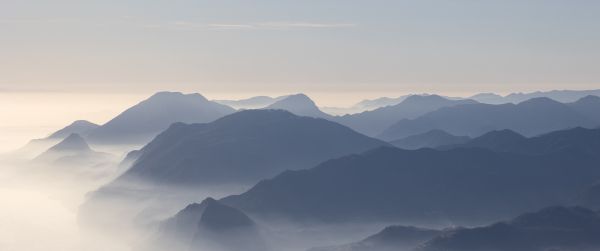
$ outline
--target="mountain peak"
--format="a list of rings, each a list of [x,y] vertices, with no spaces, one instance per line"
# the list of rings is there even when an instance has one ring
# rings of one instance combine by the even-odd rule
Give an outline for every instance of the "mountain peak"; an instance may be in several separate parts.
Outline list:
[[[308,116],[312,117],[325,118],[330,117],[329,115],[321,111],[314,102],[314,101],[304,94],[298,94],[290,95],[272,104],[264,109],[277,109],[286,110],[300,116]]]
[[[207,198],[200,204],[205,206],[204,213],[203,213],[199,223],[202,227],[207,227],[213,230],[224,229],[230,229],[240,227],[244,227],[253,226],[254,222],[245,214],[239,210],[223,204],[211,198]]]
[[[192,98],[204,101],[208,101],[205,97],[198,93],[195,93],[185,94],[181,92],[176,92],[162,91],[154,94],[146,100],[160,100],[164,101],[169,100],[173,100],[185,98]]]
[[[81,134],[85,134],[94,129],[100,126],[98,125],[93,123],[85,120],[76,120],[67,126],[51,134],[48,138],[51,139],[63,139],[67,137],[71,134],[74,133]]]
[[[50,148],[48,151],[78,151],[76,152],[85,151],[91,151],[91,150],[85,139],[80,136],[79,134],[73,133],[56,145]]]
[[[528,105],[530,106],[533,105],[539,105],[537,106],[546,105],[562,105],[562,103],[547,97],[535,97],[537,98],[532,98],[522,102],[517,105],[522,106]]]

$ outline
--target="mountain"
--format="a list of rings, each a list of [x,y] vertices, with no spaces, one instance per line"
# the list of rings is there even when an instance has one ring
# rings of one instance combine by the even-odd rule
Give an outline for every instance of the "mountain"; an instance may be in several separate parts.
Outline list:
[[[199,94],[184,94],[177,92],[159,92],[123,112],[108,122],[89,132],[86,138],[91,142],[97,144],[142,144],[146,143],[159,133],[168,128],[171,124],[176,122],[193,123],[201,123],[210,122],[223,116],[234,112],[234,109],[224,105],[209,101]]]
[[[316,105],[310,98],[303,94],[296,94],[287,96],[268,106],[263,109],[285,110],[290,112],[299,116],[307,116],[317,118],[328,118],[332,117],[332,116],[321,111]]]
[[[87,143],[84,138],[77,134],[73,133],[57,144],[47,150],[32,160],[37,163],[60,165],[58,164],[67,165],[84,165],[88,166],[102,162],[110,161],[109,160],[111,156],[108,154],[97,152],[92,150]]]
[[[569,104],[570,107],[581,114],[593,120],[598,124],[600,124],[600,97],[596,96],[587,96],[582,98],[575,102]]]
[[[272,104],[281,99],[285,98],[285,96],[275,97],[276,98],[265,96],[257,96],[249,98],[238,100],[213,100],[214,102],[232,107],[236,109],[258,109],[266,107]]]
[[[172,217],[166,220],[159,225],[157,233],[144,245],[139,250],[176,250],[186,251],[190,250],[233,251],[241,250],[258,251],[264,251],[268,250],[266,243],[261,234],[258,227],[255,222],[242,212],[234,208],[222,204],[211,198],[207,198],[200,204],[193,204],[189,205]]]
[[[597,210],[600,210],[600,182],[598,182],[594,184],[585,189],[581,196],[579,197],[577,203],[585,207]]]
[[[411,150],[423,148],[435,148],[440,146],[461,144],[465,143],[471,139],[465,136],[455,136],[445,132],[441,130],[433,130],[428,132],[421,134],[410,136],[402,139],[391,141],[390,143],[395,146],[404,149]]]
[[[328,161],[308,170],[287,171],[271,179],[261,181],[243,194],[222,198],[223,202],[256,217],[267,219],[285,219],[301,222],[341,222],[390,220],[436,224],[453,223],[475,224],[486,223],[544,206],[569,202],[586,187],[600,179],[600,171],[597,167],[598,157],[571,151],[562,152],[539,156],[498,153],[482,149],[458,149],[443,151],[429,149],[411,150],[383,147],[365,153]]]
[[[367,137],[341,125],[322,119],[297,116],[283,110],[246,110],[229,115],[208,124],[189,124],[175,123],[140,150],[139,157],[132,167],[116,181],[125,181],[129,179],[178,185],[221,184],[225,183],[248,184],[256,182],[261,179],[270,177],[284,170],[307,168],[326,160],[364,151],[387,144],[381,141]]]
[[[595,90],[559,90],[547,91],[543,92],[541,91],[529,93],[513,93],[505,96],[501,96],[496,94],[490,93],[484,93],[475,95],[469,98],[478,101],[482,103],[495,104],[514,103],[518,103],[534,98],[539,98],[543,97],[552,99],[561,102],[565,103],[574,102],[586,96],[592,95],[595,96],[600,96],[600,89]]]
[[[440,96],[434,95],[421,96],[419,95],[413,95],[408,97],[400,103],[392,106],[388,106],[376,109],[372,111],[366,111],[361,113],[342,116],[334,119],[337,122],[347,126],[357,131],[370,136],[375,136],[396,122],[402,119],[412,119],[441,108],[463,104],[471,104],[476,102],[472,100],[451,100]],[[403,138],[398,136],[396,139]]]
[[[581,207],[549,207],[533,213],[527,213],[507,222],[502,222],[483,227],[458,229],[439,236],[425,243],[418,251],[542,251],[558,250],[569,251],[591,251],[600,249],[600,215],[596,212]]]
[[[515,132],[509,130],[495,131],[489,132],[466,143],[447,147],[445,148],[468,147],[473,147],[484,148],[499,152],[508,152],[526,154],[535,154],[539,155],[571,150],[594,155],[600,155],[600,129],[589,129],[578,127],[576,128],[557,131],[530,138],[527,138]]]
[[[90,122],[85,120],[79,120],[75,121],[69,125],[53,133],[47,138],[52,139],[63,139],[67,137],[72,134],[86,135],[86,134],[95,129],[99,127],[99,125]]]
[[[412,96],[410,95],[403,95],[405,96],[395,97],[397,98],[383,97],[379,98],[370,100],[369,99],[363,100],[353,106],[354,108],[359,109],[363,111],[368,111],[387,106],[390,106],[398,104],[405,100],[406,98]]]
[[[378,233],[358,242],[339,246],[315,248],[308,250],[311,251],[386,251],[409,250],[415,248],[419,245],[443,233],[442,231],[438,230],[420,228],[409,226],[390,226]]]
[[[414,119],[404,119],[399,121],[380,134],[379,138],[391,140],[405,137],[437,129],[456,135],[466,135],[472,137],[476,137],[490,131],[497,130],[509,129],[526,136],[533,136],[553,131],[576,127],[584,127],[591,128],[599,125],[593,119],[584,115],[570,107],[571,104],[565,104],[546,98],[535,98],[518,104],[491,105],[487,104],[474,104],[446,107]]]

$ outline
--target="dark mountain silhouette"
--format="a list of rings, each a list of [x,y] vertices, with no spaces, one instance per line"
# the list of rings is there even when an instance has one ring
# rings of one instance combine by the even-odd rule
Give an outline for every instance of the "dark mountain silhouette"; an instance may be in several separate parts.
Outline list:
[[[466,143],[452,146],[441,147],[445,149],[460,147],[473,147],[484,148],[499,152],[507,152],[527,154],[549,154],[562,151],[571,150],[579,151],[587,154],[600,156],[600,129],[589,129],[579,127],[571,129],[562,130],[549,133],[535,137],[527,138],[515,132],[509,130],[493,131],[471,140]]]
[[[581,114],[566,104],[560,103],[547,98],[536,98],[515,105],[511,104],[494,105],[484,104],[474,104],[446,107],[422,116],[416,119],[403,119],[396,123],[379,135],[380,138],[392,140],[430,131],[436,129],[442,130],[455,135],[466,135],[472,137],[476,137],[493,130],[509,129],[526,136],[533,136],[553,131],[576,127],[578,126],[592,128],[598,125],[593,119]]]
[[[215,102],[232,107],[236,109],[257,109],[264,108],[286,97],[286,96],[275,97],[261,96],[258,96],[239,100],[212,100]]]
[[[85,120],[77,120],[72,123],[64,128],[53,133],[47,138],[52,139],[63,139],[67,137],[72,134],[86,135],[86,134],[95,129],[99,127],[99,125],[90,122]]]
[[[426,229],[409,226],[390,226],[378,233],[358,242],[339,246],[315,248],[308,250],[311,251],[387,251],[410,250],[427,241],[443,233],[440,230]]]
[[[264,251],[268,250],[265,240],[264,240],[256,223],[242,212],[234,208],[222,204],[211,198],[207,198],[200,204],[193,204],[189,205],[174,216],[161,223],[157,232],[140,250],[171,250],[200,251],[204,250],[219,251],[235,251],[239,250],[260,251]]]
[[[409,151],[396,148],[383,147],[360,155],[354,155],[325,162],[313,169],[296,171],[287,171],[272,179],[262,181],[243,194],[224,198],[223,202],[258,217],[269,219],[281,218],[304,222],[340,222],[383,220],[397,220],[405,222],[421,222],[442,223],[449,222],[475,224],[494,221],[529,210],[570,201],[586,187],[600,178],[600,171],[597,167],[598,158],[573,151],[562,152],[539,156],[495,153],[487,150],[470,148],[441,151],[426,149]]]
[[[421,134],[410,136],[402,139],[391,141],[390,143],[395,146],[404,149],[411,150],[423,148],[435,148],[440,146],[462,144],[470,140],[470,138],[465,136],[455,136],[445,132],[441,130],[433,130],[428,132]]]
[[[557,101],[565,103],[577,101],[577,100],[590,95],[596,96],[600,96],[600,89],[596,90],[559,90],[547,91],[543,92],[541,91],[529,93],[514,93],[504,96],[504,97],[496,94],[490,93],[484,93],[475,95],[470,98],[478,101],[482,103],[494,104],[513,103],[519,103],[529,99],[543,97],[550,98]]]
[[[176,122],[193,123],[199,123],[210,122],[223,116],[234,112],[234,109],[224,105],[209,101],[199,94],[184,94],[177,92],[159,92],[147,99],[128,109],[105,124],[91,131],[86,137],[90,142],[100,144],[142,144],[146,143],[159,133],[168,128],[171,124]]]
[[[398,104],[356,114],[347,115],[335,118],[335,121],[345,125],[357,131],[370,136],[375,136],[396,122],[402,119],[412,119],[441,108],[463,104],[471,104],[476,102],[472,100],[452,100],[436,95],[414,95],[408,97]],[[394,140],[411,135],[405,135],[405,136],[393,138]]]
[[[560,250],[565,251],[591,251],[600,249],[600,216],[597,212],[578,207],[550,207],[534,213],[525,214],[507,222],[503,222],[484,227],[458,229],[439,236],[424,244],[418,251],[538,251]]]
[[[222,184],[226,183],[247,184],[253,183],[263,178],[271,177],[284,170],[293,169],[308,168],[328,159],[340,157],[348,154],[361,152],[387,143],[361,135],[344,126],[322,119],[296,116],[288,112],[280,110],[246,110],[230,115],[207,124],[188,124],[178,123],[174,124],[142,149],[139,158],[131,168],[116,181],[125,181],[130,178],[135,180],[182,185]]]
[[[290,112],[299,116],[307,116],[317,118],[328,118],[332,117],[332,116],[321,111],[316,105],[310,98],[303,94],[296,94],[287,96],[268,106],[264,109],[276,109],[285,110]]]
[[[111,156],[109,154],[97,152],[92,150],[87,143],[84,138],[77,134],[73,133],[57,144],[53,146],[32,160],[38,163],[53,164],[74,165],[78,164],[83,165],[88,165],[96,163],[109,161]]]
[[[596,183],[587,188],[578,199],[577,204],[581,205],[585,207],[597,210],[600,210],[600,182],[596,182]]]

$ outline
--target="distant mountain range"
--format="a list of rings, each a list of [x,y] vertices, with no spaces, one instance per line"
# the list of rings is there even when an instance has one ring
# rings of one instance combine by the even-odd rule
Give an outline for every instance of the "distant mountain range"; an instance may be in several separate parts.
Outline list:
[[[98,152],[91,149],[83,137],[77,134],[73,133],[32,160],[34,162],[40,164],[47,164],[73,166],[88,167],[100,163],[109,161],[113,158],[109,154]]]
[[[563,151],[577,151],[588,154],[600,156],[600,129],[589,129],[579,127],[571,129],[563,130],[553,132],[530,138],[527,138],[511,130],[493,131],[462,144],[450,145],[440,148],[447,149],[460,147],[475,148],[484,148],[498,152],[506,152],[526,154],[550,154]]]
[[[159,92],[149,98],[130,108],[120,114],[108,122],[90,131],[85,137],[91,142],[95,144],[143,144],[148,142],[162,131],[168,128],[171,124],[176,122],[193,123],[202,123],[209,122],[236,111],[233,108],[213,102],[209,101],[199,94],[184,94],[176,92]]]
[[[473,104],[445,107],[427,114],[415,119],[403,119],[394,124],[377,137],[384,139],[391,140],[399,139],[437,129],[442,130],[454,135],[477,137],[489,131],[507,129],[517,132],[526,136],[533,136],[553,131],[575,127],[595,128],[600,124],[597,117],[600,110],[600,98],[586,97],[575,102],[565,104],[546,98],[536,98],[517,104],[490,105],[486,104]]]
[[[347,115],[334,118],[334,121],[338,122],[366,135],[375,136],[398,121],[404,119],[412,119],[444,107],[448,107],[465,104],[473,104],[477,102],[470,100],[452,100],[444,98],[440,96],[434,95],[422,96],[414,95],[408,97],[398,104],[356,114]]]
[[[492,93],[482,93],[469,97],[471,99],[476,100],[482,103],[493,104],[515,103],[519,103],[529,99],[536,98],[544,97],[552,99],[563,103],[567,103],[574,102],[584,97],[591,95],[596,96],[600,96],[600,89],[595,90],[557,90],[541,92],[541,91],[529,93],[514,93],[504,96]]]
[[[391,141],[390,143],[395,146],[404,149],[411,150],[423,148],[436,148],[441,146],[456,145],[462,144],[468,142],[471,138],[464,136],[455,136],[445,132],[441,130],[433,130],[428,132],[421,134],[409,136],[405,138],[397,140]]]
[[[317,118],[323,118],[332,120],[332,116],[321,111],[314,102],[307,96],[303,94],[294,94],[282,98],[278,100],[274,103],[264,108],[265,109],[285,110],[290,112],[299,116],[305,116]]]
[[[552,250],[569,251],[592,251],[600,249],[600,241],[597,237],[600,233],[600,213],[579,207],[548,207],[536,212],[523,214],[509,221],[504,221],[481,227],[470,228],[458,227],[441,230],[422,229],[413,227],[391,226],[374,235],[356,243],[331,247],[309,249],[311,251],[394,251],[398,250],[415,251],[548,251]]]
[[[211,198],[207,198],[199,204],[191,204],[172,217],[166,220],[159,225],[157,233],[152,236],[139,250],[148,251],[152,250],[161,251],[165,250],[180,251],[200,250],[221,251],[233,251],[237,250],[260,251],[267,251],[268,249],[266,242],[261,235],[259,228],[256,223],[242,212],[234,208],[222,204]]]
[[[264,219],[280,218],[303,222],[339,222],[393,220],[408,222],[428,222],[434,224],[449,222],[468,224],[486,223],[545,206],[571,202],[588,186],[600,179],[600,171],[597,167],[598,156],[592,156],[574,151],[558,152],[546,155],[522,155],[499,153],[481,149],[464,148],[446,151],[427,149],[410,151],[386,147],[382,147],[363,154],[327,161],[312,169],[296,171],[287,171],[272,179],[262,181],[243,194],[224,198],[222,202]]]
[[[510,221],[497,223],[489,226],[474,228],[462,228],[447,232],[425,243],[418,251],[503,251],[507,250],[516,251],[547,251],[551,250],[578,251],[589,251],[600,250],[600,214],[587,209],[576,207],[550,207],[537,212],[524,214]]]
[[[208,124],[192,124],[188,125],[181,123],[174,124],[142,149],[137,160],[129,170],[116,181],[129,179],[177,185],[191,185],[232,183],[239,184],[251,184],[265,178],[271,177],[285,170],[292,170],[311,167],[323,161],[354,153],[359,153],[387,143],[359,134],[346,127],[327,120],[297,116],[283,110],[246,110],[229,115]]]
[[[238,100],[213,100],[214,102],[225,105],[229,106],[236,109],[259,109],[264,108],[286,97],[286,96],[273,97],[265,96],[256,96],[250,98]]]

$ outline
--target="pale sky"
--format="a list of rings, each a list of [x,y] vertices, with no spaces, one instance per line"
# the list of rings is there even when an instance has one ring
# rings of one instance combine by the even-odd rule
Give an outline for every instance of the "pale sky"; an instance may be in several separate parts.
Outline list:
[[[0,0],[0,90],[112,92],[148,92],[167,89],[208,93],[362,92],[399,93],[413,92],[468,93],[490,91],[503,92],[557,89],[587,89],[600,87],[600,46],[600,1],[586,0],[461,0],[416,1],[384,0],[262,0],[168,0],[163,1],[139,0],[66,1],[62,0]]]

